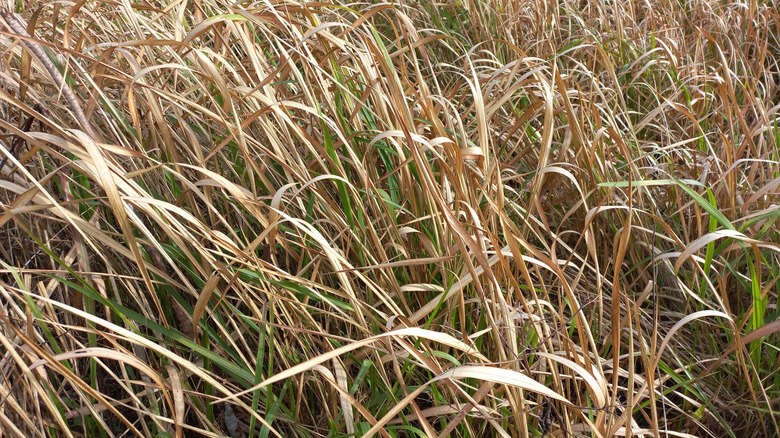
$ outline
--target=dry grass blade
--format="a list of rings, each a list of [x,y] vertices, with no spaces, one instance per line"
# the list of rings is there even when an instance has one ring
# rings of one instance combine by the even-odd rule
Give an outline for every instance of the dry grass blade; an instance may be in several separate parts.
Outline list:
[[[0,429],[12,436],[335,436],[650,436],[780,436],[777,330],[780,277],[780,20],[776,0],[743,4],[724,2],[510,2],[494,0],[441,3],[193,2],[50,2],[23,0],[0,14],[0,184]]]

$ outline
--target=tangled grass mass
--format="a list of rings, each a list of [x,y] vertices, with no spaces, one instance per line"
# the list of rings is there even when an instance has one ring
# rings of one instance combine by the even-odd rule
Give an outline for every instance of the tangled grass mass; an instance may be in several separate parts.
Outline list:
[[[780,5],[777,0],[610,1],[474,0],[363,2],[158,0],[3,2],[0,30],[0,437],[614,437],[780,437],[780,321],[777,307],[780,271]]]

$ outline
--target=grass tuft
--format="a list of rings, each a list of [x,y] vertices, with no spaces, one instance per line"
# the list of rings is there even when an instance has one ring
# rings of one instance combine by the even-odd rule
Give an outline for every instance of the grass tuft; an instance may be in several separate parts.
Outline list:
[[[375,3],[201,2],[17,2],[0,13],[0,325],[0,429],[7,436],[30,437],[511,436],[732,436],[778,436],[780,241],[780,15],[777,2],[525,2]]]

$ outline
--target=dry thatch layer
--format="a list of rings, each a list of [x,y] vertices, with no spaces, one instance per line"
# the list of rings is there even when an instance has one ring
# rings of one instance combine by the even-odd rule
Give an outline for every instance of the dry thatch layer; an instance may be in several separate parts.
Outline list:
[[[416,436],[777,436],[780,381],[777,373],[780,186],[780,15],[777,0],[745,3],[584,1],[540,2],[365,3],[225,2],[198,0],[178,2],[23,2],[4,14],[0,42],[0,314],[0,435],[5,436]]]

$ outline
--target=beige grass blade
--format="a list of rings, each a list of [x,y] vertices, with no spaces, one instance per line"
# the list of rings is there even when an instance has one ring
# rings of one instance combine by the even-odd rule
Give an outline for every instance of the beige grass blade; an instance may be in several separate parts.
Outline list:
[[[485,361],[487,358],[475,350],[470,346],[455,338],[447,334],[419,328],[404,328],[381,334],[343,346],[294,366],[269,378],[249,389],[229,396],[219,400],[221,402],[235,399],[243,395],[311,369],[315,366],[336,358],[343,354],[372,344],[385,338],[413,336],[422,338],[441,343],[457,349],[474,356],[477,359]]]

